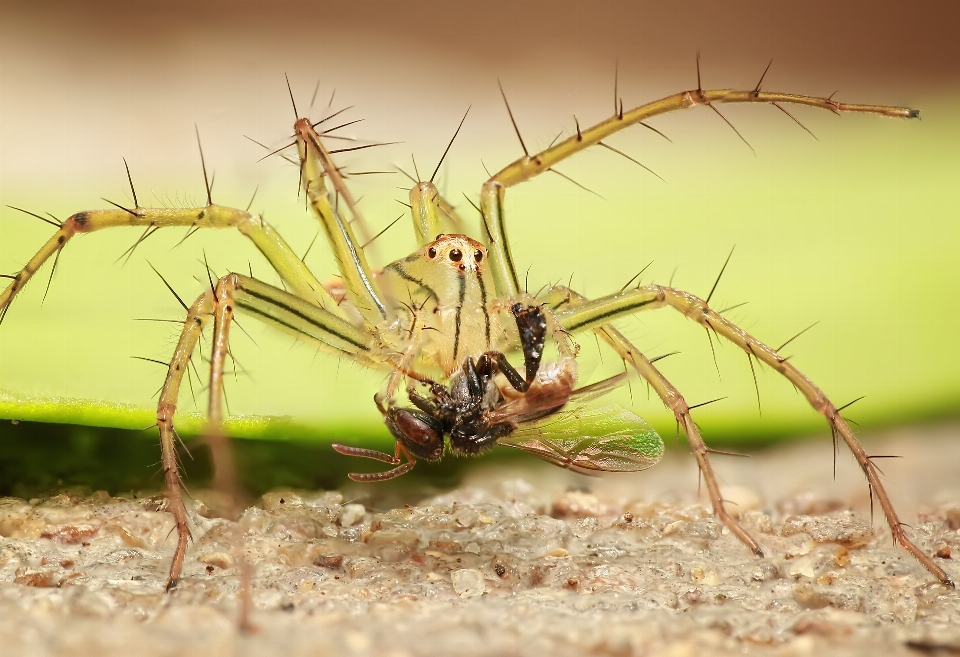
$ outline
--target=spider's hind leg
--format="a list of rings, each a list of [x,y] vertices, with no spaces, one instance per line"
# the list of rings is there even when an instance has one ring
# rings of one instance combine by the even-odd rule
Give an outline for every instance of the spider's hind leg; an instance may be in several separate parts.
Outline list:
[[[842,438],[854,456],[866,478],[870,489],[880,503],[895,542],[899,543],[944,584],[953,587],[954,583],[948,574],[908,538],[882,482],[877,468],[836,407],[823,391],[774,349],[759,341],[715,311],[703,300],[689,293],[674,288],[656,285],[648,285],[593,300],[585,300],[556,314],[560,322],[570,332],[595,329],[615,320],[640,311],[670,307],[717,335],[736,345],[750,356],[769,366],[790,381],[806,398],[813,409],[826,418],[834,436]],[[688,431],[694,424],[687,413],[683,422]]]
[[[683,396],[640,350],[635,346],[617,329],[608,323],[593,329],[596,334],[613,348],[623,361],[632,367],[657,393],[665,405],[674,415],[679,426],[682,426],[704,479],[714,512],[721,521],[756,555],[762,557],[762,550],[754,538],[725,509],[716,475],[708,456],[709,451],[691,415],[689,406]],[[587,298],[564,286],[556,286],[546,291],[543,301],[552,306],[567,306],[572,309],[590,302]]]

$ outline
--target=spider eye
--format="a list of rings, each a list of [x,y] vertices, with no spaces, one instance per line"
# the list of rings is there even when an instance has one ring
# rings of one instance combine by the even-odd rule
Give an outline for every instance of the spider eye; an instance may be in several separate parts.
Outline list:
[[[436,257],[437,253],[436,249],[434,247],[430,247],[428,250],[428,257],[432,259]]]
[[[449,254],[451,261],[455,262],[459,262],[462,258],[462,252],[458,249],[452,249]]]
[[[439,240],[445,236],[443,235],[445,234],[441,233],[436,236],[435,241],[438,240]]]
[[[481,262],[483,258],[483,253],[481,250],[477,249],[474,254],[474,258],[477,263]]]

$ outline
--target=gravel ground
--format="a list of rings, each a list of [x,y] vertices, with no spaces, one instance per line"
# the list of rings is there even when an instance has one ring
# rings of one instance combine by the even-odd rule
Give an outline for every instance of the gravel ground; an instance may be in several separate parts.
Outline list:
[[[183,581],[171,595],[162,590],[172,548],[170,517],[159,511],[163,497],[115,498],[102,491],[85,498],[65,494],[41,500],[0,499],[0,644],[3,655],[229,655],[280,654],[383,655],[551,655],[612,654],[727,655],[733,652],[772,654],[960,654],[960,592],[943,587],[892,541],[879,515],[871,522],[866,486],[848,455],[840,453],[837,480],[833,481],[829,441],[820,438],[762,452],[749,459],[716,457],[727,495],[768,556],[756,559],[713,518],[698,493],[694,460],[677,449],[647,473],[589,479],[534,462],[476,464],[460,487],[397,509],[379,508],[375,484],[336,492],[269,492],[236,523],[216,518],[200,500],[192,503],[194,542],[188,552]],[[883,462],[891,495],[920,545],[960,582],[960,425],[900,429],[866,438],[868,452],[908,456]],[[254,634],[237,632],[238,547],[242,542],[254,566]]]

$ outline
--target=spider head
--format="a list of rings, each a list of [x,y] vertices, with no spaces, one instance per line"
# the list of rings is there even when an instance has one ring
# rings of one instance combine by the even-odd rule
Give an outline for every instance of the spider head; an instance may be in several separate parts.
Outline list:
[[[418,255],[425,262],[429,263],[436,268],[460,274],[468,272],[482,272],[488,255],[486,247],[482,244],[464,235],[454,234],[440,234],[434,241],[424,247]]]

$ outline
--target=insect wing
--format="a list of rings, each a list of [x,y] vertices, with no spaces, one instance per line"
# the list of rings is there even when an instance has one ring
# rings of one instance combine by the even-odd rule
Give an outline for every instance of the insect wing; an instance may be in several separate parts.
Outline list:
[[[656,464],[662,458],[664,446],[660,437],[645,421],[625,409],[614,405],[593,409],[582,408],[555,414],[532,426],[522,426],[510,435],[501,439],[498,444],[526,451],[556,465],[584,474],[595,474],[599,472],[633,472],[643,470]]]

